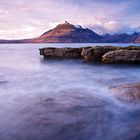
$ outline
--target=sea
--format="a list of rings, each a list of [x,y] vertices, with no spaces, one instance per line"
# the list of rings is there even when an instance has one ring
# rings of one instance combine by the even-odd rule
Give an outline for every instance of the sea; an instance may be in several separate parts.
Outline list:
[[[95,46],[97,45],[102,46],[106,45],[113,46],[123,46],[135,45],[140,46],[140,44],[83,44],[75,43],[73,44],[0,44],[0,140],[140,140],[140,105],[138,104],[125,103],[118,100],[110,89],[112,87],[130,83],[135,83],[140,82],[140,65],[109,65],[85,62],[82,60],[44,60],[42,56],[39,53],[39,48],[48,47],[78,47]]]

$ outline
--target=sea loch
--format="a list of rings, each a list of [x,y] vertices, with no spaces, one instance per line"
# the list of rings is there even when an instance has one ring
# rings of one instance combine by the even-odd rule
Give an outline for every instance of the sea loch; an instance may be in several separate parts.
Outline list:
[[[110,88],[124,84],[136,83],[140,81],[140,65],[104,65],[96,63],[87,63],[80,60],[44,60],[39,54],[39,48],[48,47],[80,47],[100,45],[113,45],[111,44],[1,44],[0,47],[0,118],[0,140],[140,140],[140,103],[135,104],[131,103],[122,102],[115,98],[114,94]],[[127,46],[132,44],[112,44],[115,46]]]

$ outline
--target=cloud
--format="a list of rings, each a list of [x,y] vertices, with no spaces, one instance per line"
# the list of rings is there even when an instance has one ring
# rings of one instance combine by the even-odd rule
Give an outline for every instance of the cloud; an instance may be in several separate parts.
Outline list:
[[[62,24],[59,22],[49,22],[49,27],[51,28],[55,28],[58,24]]]
[[[140,31],[140,27],[132,27],[128,25],[124,24],[114,21],[107,21],[109,22],[104,22],[99,24],[89,25],[86,26],[92,29],[92,30],[100,34],[104,34],[108,33],[112,34],[121,33],[126,33],[130,34],[135,32],[139,32]]]
[[[0,17],[4,16],[8,14],[8,11],[0,9]]]
[[[0,38],[27,38],[40,36],[44,32],[45,32],[51,28],[55,27],[58,23],[62,23],[66,20],[71,23],[77,25],[79,24],[85,27],[92,27],[92,29],[98,32],[104,33],[108,32],[112,33],[119,32],[124,32],[130,30],[139,26],[140,20],[138,17],[140,17],[140,12],[139,7],[135,3],[139,5],[138,0],[131,1],[131,0],[102,0],[68,0],[29,0],[5,0],[0,2]]]

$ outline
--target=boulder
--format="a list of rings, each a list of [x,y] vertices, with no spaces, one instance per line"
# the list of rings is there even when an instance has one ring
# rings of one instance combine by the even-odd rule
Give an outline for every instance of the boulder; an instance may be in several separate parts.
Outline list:
[[[102,56],[102,63],[108,64],[112,64],[110,63],[115,64],[134,64],[138,63],[136,64],[140,63],[140,50],[132,50],[120,49],[122,50],[117,50],[108,52]]]
[[[113,93],[114,93],[116,98],[120,101],[124,102],[125,103],[131,103],[136,104],[140,103],[140,83],[133,83],[131,84],[125,84],[120,86],[112,87],[110,88]]]
[[[94,61],[101,62],[102,60],[102,56],[106,53],[110,51],[116,50],[118,47],[106,46],[98,46],[94,47],[87,47],[83,48],[81,54],[85,60]]]
[[[106,46],[98,46],[94,47],[94,60],[101,62],[102,60],[102,56],[106,53],[110,51],[113,51],[119,48],[120,47]]]
[[[41,49],[40,50],[40,54],[45,56],[43,57],[46,58],[63,58],[61,59],[66,58],[78,58],[76,59],[81,58],[81,54],[82,48],[43,48]]]
[[[94,48],[92,47],[86,47],[82,49],[81,55],[83,58],[85,60],[89,61],[94,60]]]

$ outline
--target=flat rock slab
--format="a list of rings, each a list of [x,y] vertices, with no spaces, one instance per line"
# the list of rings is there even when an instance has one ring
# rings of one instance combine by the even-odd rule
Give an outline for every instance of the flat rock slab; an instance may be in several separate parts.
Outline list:
[[[107,63],[111,64],[109,63],[116,64],[130,64],[128,63],[132,64],[130,63],[135,64],[135,63],[139,64],[140,62],[140,50],[114,50],[116,51],[111,51],[107,53],[104,55],[103,55],[102,59],[102,63],[109,64]]]
[[[51,58],[59,58],[64,59],[69,58],[76,59],[82,59],[87,61],[98,62],[108,64],[127,64],[131,63],[135,64],[136,63],[140,63],[140,46],[134,46],[124,47],[106,46],[93,46],[95,47],[90,46],[89,47],[77,48],[45,48],[39,49],[40,51],[40,55],[41,55],[45,56],[43,57],[48,59]]]
[[[42,48],[44,49],[40,49],[40,54],[43,55],[45,56],[43,57],[50,58],[81,58],[81,54],[82,48]]]
[[[127,103],[140,104],[140,83],[134,83],[132,84],[126,84],[114,87],[112,87],[110,88],[113,93],[114,93],[116,98],[121,101],[125,103]]]

